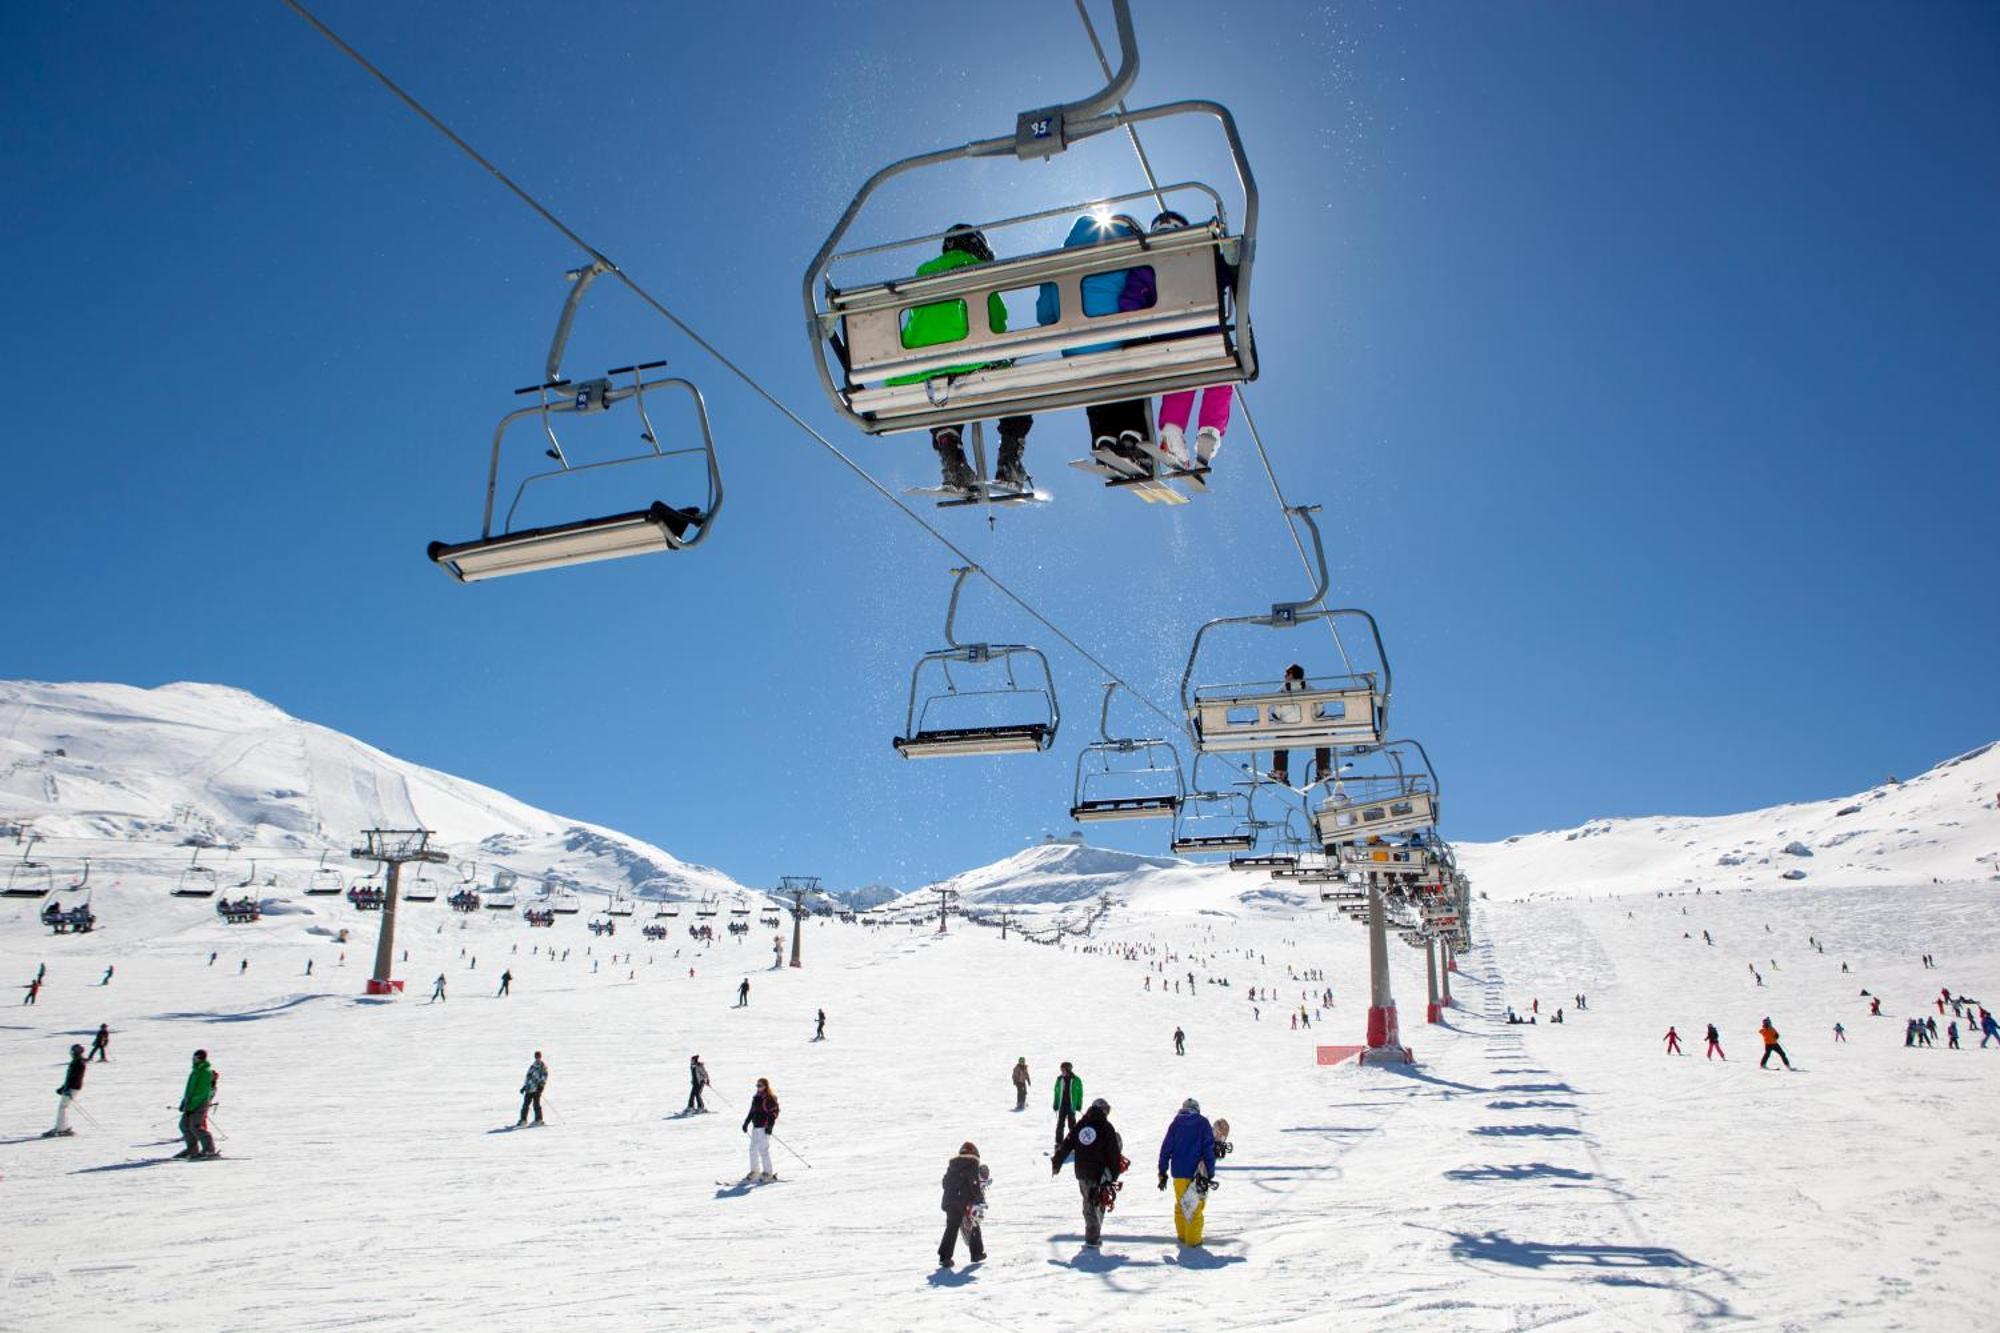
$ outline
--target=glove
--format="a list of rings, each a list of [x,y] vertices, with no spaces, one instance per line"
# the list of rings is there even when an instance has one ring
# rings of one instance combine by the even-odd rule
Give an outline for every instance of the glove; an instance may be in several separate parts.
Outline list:
[[[1061,1165],[1053,1160],[1051,1170],[1052,1175],[1059,1175],[1061,1170]]]
[[[1158,1175],[1158,1188],[1163,1191],[1167,1188],[1168,1176],[1165,1171],[1161,1171]]]

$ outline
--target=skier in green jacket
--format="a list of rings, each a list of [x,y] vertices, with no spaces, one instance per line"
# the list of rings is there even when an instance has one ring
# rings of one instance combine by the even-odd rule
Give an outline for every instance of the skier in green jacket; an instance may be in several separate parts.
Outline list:
[[[912,308],[901,336],[905,349],[936,346],[966,339],[969,329],[966,302],[951,299]],[[994,256],[982,231],[963,223],[950,227],[943,239],[940,255],[920,265],[916,275],[920,277],[993,261]],[[1032,484],[1023,464],[1026,439],[1033,422],[1032,416],[1016,415],[999,419],[1000,450],[995,473],[996,483],[1011,490],[1027,490]],[[933,427],[931,440],[940,462],[945,487],[969,492],[977,480],[967,461],[962,444],[963,426]],[[993,363],[978,362],[888,380],[889,384],[907,384],[971,373]],[[989,329],[996,334],[1007,330],[1009,316],[998,293],[989,293],[987,303]]]
[[[1070,1131],[1076,1127],[1078,1114],[1083,1106],[1083,1087],[1080,1077],[1073,1072],[1071,1063],[1066,1061],[1060,1064],[1060,1072],[1054,1083],[1054,1108],[1058,1116],[1055,1134],[1056,1143],[1060,1147]]]
[[[208,1112],[214,1101],[219,1075],[209,1063],[206,1050],[198,1050],[193,1053],[191,1070],[185,1085],[180,1105],[180,1129],[185,1145],[183,1151],[174,1155],[178,1159],[209,1159],[219,1156],[207,1124]]]

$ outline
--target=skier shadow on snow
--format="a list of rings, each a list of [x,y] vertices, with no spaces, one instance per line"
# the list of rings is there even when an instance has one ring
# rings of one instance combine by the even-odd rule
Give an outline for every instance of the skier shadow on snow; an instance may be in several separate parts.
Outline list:
[[[1708,1267],[1668,1247],[1577,1244],[1562,1245],[1516,1240],[1496,1230],[1481,1234],[1453,1232],[1452,1257],[1469,1262],[1490,1262],[1525,1268],[1586,1267],[1629,1270],[1662,1268],[1701,1269]],[[1626,1285],[1657,1285],[1628,1279],[1602,1279]]]
[[[1526,1124],[1522,1125],[1487,1125],[1474,1128],[1470,1132],[1476,1135],[1492,1137],[1581,1137],[1582,1131],[1576,1128],[1545,1124]]]
[[[1447,1170],[1443,1174],[1446,1179],[1461,1181],[1490,1181],[1503,1182],[1546,1179],[1558,1182],[1591,1182],[1597,1179],[1595,1173],[1538,1162],[1521,1164],[1495,1165]]]
[[[168,1163],[175,1159],[162,1157],[131,1160],[88,1167],[78,1168],[70,1174],[91,1174],[132,1170],[156,1166]]]
[[[926,1278],[930,1286],[938,1288],[960,1288],[968,1286],[977,1281],[977,1274],[968,1268],[960,1270],[937,1269]]]
[[[1528,1094],[1547,1093],[1564,1093],[1575,1094],[1577,1090],[1565,1082],[1505,1084],[1491,1090],[1495,1092]]]
[[[1484,1095],[1492,1090],[1443,1078],[1425,1071],[1415,1065],[1387,1065],[1381,1067],[1387,1072],[1418,1082],[1430,1084],[1445,1089]]]
[[[162,1013],[152,1016],[153,1021],[196,1021],[210,1023],[232,1023],[257,1021],[270,1017],[311,1001],[327,997],[320,995],[298,995],[288,1000],[258,1009],[236,1012],[203,1012],[195,1011]]]
[[[1544,1099],[1525,1099],[1523,1100],[1497,1100],[1487,1103],[1487,1108],[1495,1110],[1520,1110],[1543,1109],[1574,1110],[1578,1107],[1576,1102]]]

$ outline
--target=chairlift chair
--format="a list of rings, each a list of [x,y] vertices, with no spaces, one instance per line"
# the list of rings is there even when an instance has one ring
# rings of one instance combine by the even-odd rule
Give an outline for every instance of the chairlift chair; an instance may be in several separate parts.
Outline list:
[[[1255,848],[1258,836],[1252,809],[1251,784],[1242,784],[1240,788],[1219,787],[1212,789],[1203,786],[1200,774],[1200,755],[1196,757],[1195,789],[1186,793],[1177,812],[1170,848],[1176,855],[1246,854]]]
[[[1045,654],[1028,645],[979,643],[961,644],[955,637],[955,617],[965,579],[978,568],[967,566],[952,569],[955,577],[945,623],[946,647],[924,655],[912,671],[905,735],[893,738],[894,747],[905,759],[1031,753],[1049,750],[1059,729],[1060,713],[1052,674]],[[1038,715],[1030,720],[997,725],[948,727],[929,725],[930,710],[949,701],[976,697],[1036,699]],[[980,690],[960,691],[950,669],[953,662],[981,667],[997,665],[1005,672],[1006,686]],[[1042,684],[1020,684],[1013,667],[1017,657],[1038,665]],[[943,692],[922,694],[927,667],[943,679]]]
[[[173,896],[191,898],[212,898],[219,890],[219,879],[213,869],[199,864],[200,848],[196,848],[188,866],[183,869],[175,887],[171,892]]]
[[[408,902],[434,902],[439,895],[439,887],[437,881],[432,878],[424,864],[420,862],[416,874],[407,885],[402,886],[400,894],[402,900]]]
[[[691,382],[678,378],[647,378],[645,373],[667,364],[657,360],[614,368],[599,378],[578,383],[562,377],[561,362],[577,307],[594,279],[611,268],[601,260],[567,275],[573,284],[563,305],[541,383],[516,391],[537,396],[536,404],[505,414],[493,434],[481,536],[463,543],[431,542],[429,558],[461,583],[661,551],[692,549],[706,539],[722,501],[722,483],[703,395]],[[702,459],[705,478],[699,504],[678,508],[657,500],[640,509],[546,526],[514,528],[514,520],[526,492],[536,483],[614,467],[695,457]],[[636,411],[643,449],[594,463],[574,463],[557,436],[557,419],[607,412],[629,403]],[[497,531],[494,522],[503,444],[511,428],[533,419],[555,468],[529,475],[520,483]],[[647,395],[660,391],[686,393],[692,404],[700,443],[664,448],[649,411]]]
[[[557,888],[549,896],[549,910],[561,915],[577,915],[581,910],[579,897],[573,890],[566,888]]]
[[[1330,795],[1314,811],[1315,828],[1322,844],[1330,850],[1340,845],[1429,831],[1436,826],[1440,807],[1437,777],[1420,742],[1398,739],[1360,753],[1357,762],[1370,762],[1373,771],[1343,777],[1331,785]]]
[[[616,893],[606,908],[607,915],[611,917],[630,917],[634,915],[634,905],[631,899],[620,893]]]
[[[1329,583],[1324,547],[1314,515],[1318,506],[1295,506],[1286,512],[1304,522],[1311,539],[1317,571],[1317,588],[1307,600],[1274,604],[1268,614],[1209,620],[1196,633],[1182,678],[1181,697],[1193,741],[1201,753],[1218,753],[1379,745],[1386,725],[1391,683],[1388,661],[1374,617],[1364,610],[1322,608]],[[1204,638],[1214,629],[1231,626],[1254,626],[1283,630],[1317,622],[1331,624],[1342,660],[1341,671],[1307,676],[1304,689],[1285,690],[1284,681],[1195,685],[1195,676]],[[1352,637],[1369,648],[1358,660],[1348,641]]]
[[[1108,729],[1108,710],[1119,683],[1107,683],[1100,715],[1100,739],[1086,745],[1079,751],[1070,818],[1080,823],[1173,818],[1187,789],[1177,747],[1167,740],[1154,738],[1113,738]],[[1130,761],[1136,756],[1137,767],[1118,767],[1120,759]],[[1166,778],[1171,777],[1171,790],[1146,790],[1164,787]]]
[[[1310,847],[1293,815],[1301,812],[1288,809],[1281,821],[1252,820],[1253,827],[1260,833],[1269,830],[1273,832],[1269,851],[1258,852],[1254,849],[1248,854],[1232,857],[1229,863],[1229,869],[1248,872],[1266,872],[1276,877],[1281,872],[1296,871]]]
[[[1138,54],[1128,0],[1114,0],[1122,63],[1108,84],[1087,99],[1020,113],[1013,133],[908,158],[881,168],[864,183],[803,275],[802,289],[817,374],[832,405],[867,434],[879,435],[1017,414],[1034,414],[1255,379],[1257,367],[1251,330],[1249,296],[1259,194],[1232,115],[1211,101],[1183,101],[1127,112],[1121,102],[1137,77]],[[1219,194],[1198,181],[1160,187],[1158,194],[1200,192],[1214,202],[1214,220],[1205,225],[967,265],[935,274],[836,288],[829,271],[838,262],[940,242],[942,232],[845,251],[840,249],[861,210],[881,184],[908,172],[968,159],[1011,157],[1023,162],[1048,159],[1085,139],[1142,123],[1182,116],[1211,117],[1221,125],[1245,204],[1240,233],[1231,231]],[[986,310],[989,296],[1053,285],[1060,314],[1053,324],[995,330],[990,319],[968,318],[964,337],[912,349],[903,341],[909,313],[920,306],[962,302],[971,313]],[[1093,317],[1083,314],[1080,283],[1087,275],[1151,266],[1158,296],[1151,307]],[[989,232],[1152,197],[1152,189],[981,224]]]
[[[9,867],[7,883],[3,892],[5,897],[26,899],[30,898],[39,899],[53,892],[55,888],[53,870],[48,864],[23,859],[14,863]]]
[[[309,874],[304,891],[308,896],[333,896],[345,893],[347,879],[342,871],[326,864],[327,852],[323,851],[318,866]]]

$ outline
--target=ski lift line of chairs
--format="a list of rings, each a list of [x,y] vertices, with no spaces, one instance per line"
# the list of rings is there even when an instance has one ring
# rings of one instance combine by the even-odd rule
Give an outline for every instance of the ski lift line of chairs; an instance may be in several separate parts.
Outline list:
[[[1384,771],[1345,776],[1335,783],[1331,794],[1314,812],[1315,830],[1326,849],[1371,838],[1424,833],[1435,828],[1441,810],[1436,775],[1421,744],[1408,739],[1388,742],[1364,752],[1361,759],[1375,759],[1389,765]],[[1421,765],[1421,772],[1406,764],[1406,756]]]
[[[383,887],[364,884],[350,888],[346,896],[351,905],[358,911],[367,912],[383,911],[387,900],[387,890]]]
[[[1119,682],[1107,683],[1100,715],[1100,739],[1086,745],[1079,751],[1070,818],[1080,823],[1173,818],[1187,789],[1177,747],[1162,738],[1114,738],[1109,732],[1108,711]],[[1106,789],[1158,787],[1169,774],[1172,780],[1172,791],[1125,790],[1122,794],[1106,794]],[[1115,767],[1120,757],[1137,756],[1143,767]]]
[[[1257,371],[1250,319],[1249,290],[1258,214],[1258,190],[1233,118],[1220,103],[1188,100],[1130,111],[1116,110],[1137,77],[1138,55],[1128,0],[1114,0],[1121,52],[1119,70],[1104,88],[1081,101],[1019,113],[1014,133],[907,158],[879,169],[864,183],[805,272],[802,287],[817,374],[832,404],[867,434],[877,435],[1015,414],[1030,414],[1253,380]],[[1170,187],[1201,190],[1216,201],[1215,219],[1203,226],[968,265],[939,274],[839,289],[828,274],[835,261],[940,238],[924,237],[843,253],[840,248],[859,213],[879,187],[899,174],[964,160],[1010,156],[1024,163],[1052,157],[1079,141],[1132,125],[1179,116],[1212,117],[1223,131],[1244,201],[1242,231],[1232,234],[1215,190],[1201,184]],[[904,345],[905,318],[917,306],[956,301],[979,311],[993,295],[1046,285],[1057,288],[1059,316],[1054,323],[996,332],[985,319],[968,319],[965,338],[915,350]],[[1158,296],[1149,308],[1086,316],[1079,284],[1091,272],[1152,267]],[[1032,214],[983,224],[994,231],[1049,215]],[[982,368],[954,375],[947,372],[970,361]],[[1094,202],[1107,205],[1150,192]],[[884,381],[912,376],[915,382],[897,385]]]
[[[943,631],[947,647],[925,654],[912,670],[905,734],[893,739],[894,748],[906,759],[1032,753],[1049,750],[1059,729],[1060,713],[1053,676],[1046,655],[1029,645],[984,643],[962,644],[955,638],[955,617],[965,580],[979,567],[970,565],[953,568],[954,580]],[[996,725],[949,727],[927,725],[932,708],[949,701],[976,697],[1037,699],[1035,719]],[[1005,671],[1006,686],[960,692],[950,670],[953,662],[982,667],[998,665]],[[1017,657],[1039,666],[1042,684],[1023,686],[1018,680],[1013,666]],[[942,693],[923,694],[926,668],[935,666],[945,685]]]
[[[461,583],[635,555],[694,548],[706,538],[723,500],[722,483],[704,399],[696,386],[682,378],[646,379],[646,372],[667,364],[657,360],[614,368],[599,378],[578,383],[562,377],[560,366],[575,313],[586,290],[609,266],[600,261],[567,274],[572,284],[561,312],[541,383],[515,391],[538,396],[538,403],[505,414],[493,433],[481,536],[463,543],[432,542],[428,557]],[[637,463],[665,462],[699,455],[705,474],[703,498],[697,506],[676,508],[658,499],[642,509],[544,526],[515,529],[514,518],[531,485]],[[635,411],[645,449],[593,463],[573,464],[556,433],[557,418],[609,412],[629,402]],[[503,446],[511,428],[533,418],[556,468],[526,476],[520,483],[497,531],[494,520]],[[658,391],[684,392],[691,401],[700,443],[664,448],[649,411],[647,395]]]
[[[1392,685],[1388,661],[1376,621],[1367,611],[1352,608],[1335,610],[1322,607],[1330,582],[1322,537],[1313,516],[1318,506],[1290,506],[1286,514],[1303,522],[1310,536],[1317,581],[1313,595],[1303,601],[1275,603],[1268,614],[1214,619],[1201,626],[1193,640],[1181,684],[1181,699],[1196,750],[1205,753],[1374,746],[1382,743]],[[1305,677],[1303,688],[1285,689],[1285,683],[1194,684],[1204,638],[1215,628],[1253,626],[1282,630],[1319,622],[1331,624],[1344,659],[1342,673]],[[1340,630],[1349,625],[1364,627],[1373,658],[1357,669]]]

